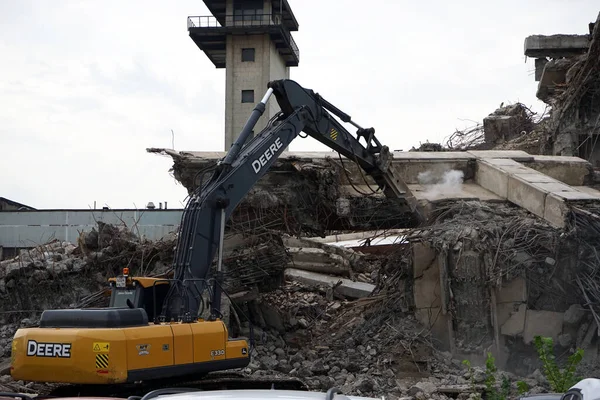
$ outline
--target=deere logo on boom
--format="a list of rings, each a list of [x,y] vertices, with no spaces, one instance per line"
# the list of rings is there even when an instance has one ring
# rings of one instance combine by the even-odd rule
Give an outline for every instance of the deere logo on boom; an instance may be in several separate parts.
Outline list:
[[[70,358],[71,356],[70,349],[71,351],[71,343],[39,343],[34,340],[29,340],[27,346],[27,356],[44,357],[49,357]]]
[[[271,159],[283,145],[278,137],[273,144],[270,145],[258,159],[252,162],[252,166],[256,174],[258,174],[262,167],[266,165],[267,161]]]

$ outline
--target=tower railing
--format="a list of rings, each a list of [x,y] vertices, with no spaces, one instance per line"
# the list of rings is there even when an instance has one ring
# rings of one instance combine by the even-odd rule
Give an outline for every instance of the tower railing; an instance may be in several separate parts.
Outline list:
[[[225,15],[225,24],[220,23],[215,16],[189,16],[187,20],[188,29],[193,28],[226,28],[249,27],[259,27],[276,26],[280,28],[287,43],[299,61],[299,50],[297,45],[288,29],[283,25],[281,15],[277,14],[247,13],[247,11],[243,14]]]

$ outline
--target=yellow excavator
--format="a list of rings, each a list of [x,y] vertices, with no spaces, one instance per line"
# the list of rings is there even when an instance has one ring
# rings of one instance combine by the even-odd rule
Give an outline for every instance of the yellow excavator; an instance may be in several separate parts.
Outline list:
[[[277,159],[283,151],[302,131],[357,163],[371,176],[388,197],[397,199],[400,206],[413,215],[418,215],[416,201],[391,164],[392,153],[375,138],[373,128],[362,128],[347,115],[314,92],[290,80],[278,80],[269,83],[267,93],[254,109],[238,138],[224,158],[217,163],[210,178],[192,194],[183,212],[173,266],[173,277],[169,279],[130,277],[127,268],[119,276],[110,280],[111,296],[109,308],[44,310],[38,327],[18,330],[13,338],[11,373],[15,380],[80,384],[116,384],[174,377],[197,376],[210,372],[245,367],[250,363],[249,340],[230,338],[221,314],[223,239],[226,221],[241,200]],[[252,138],[252,130],[263,113],[268,99],[274,93],[281,110],[258,135]],[[209,291],[209,317],[202,319],[204,308],[203,295]],[[358,128],[356,137],[347,131],[335,117]],[[210,274],[214,256],[218,256],[215,274]]]

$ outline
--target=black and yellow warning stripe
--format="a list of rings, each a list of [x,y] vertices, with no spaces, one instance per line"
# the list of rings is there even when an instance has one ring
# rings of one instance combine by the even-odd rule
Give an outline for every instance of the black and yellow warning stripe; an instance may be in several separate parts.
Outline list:
[[[109,361],[109,355],[107,354],[98,354],[97,353],[95,362],[96,368],[97,369],[104,369],[108,367]]]

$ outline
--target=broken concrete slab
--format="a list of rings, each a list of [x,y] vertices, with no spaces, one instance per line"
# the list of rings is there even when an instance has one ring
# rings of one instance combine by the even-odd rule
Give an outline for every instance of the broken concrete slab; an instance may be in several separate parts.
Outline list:
[[[324,274],[292,268],[287,268],[284,272],[285,278],[291,280],[300,282],[312,286],[328,286],[330,287],[341,282],[341,284],[336,287],[336,291],[347,297],[356,299],[358,298],[369,297],[375,288],[375,285],[361,282],[355,282],[348,279],[330,276]]]
[[[524,164],[541,173],[549,176],[571,186],[582,186],[590,179],[592,165],[587,161],[578,157],[540,155],[535,155],[533,162]]]
[[[565,192],[572,191],[572,188],[557,181],[553,182],[545,182],[535,183],[524,180],[515,176],[509,176],[508,181],[508,200],[543,218],[545,217],[545,203],[546,195],[550,193]]]
[[[292,261],[287,264],[287,267],[294,268],[302,270],[316,272],[326,274],[341,276],[349,276],[349,269],[338,264],[332,263],[324,263],[305,261]]]
[[[497,166],[494,165],[485,161],[478,161],[475,177],[476,183],[482,187],[505,199],[508,197],[508,175]]]
[[[526,313],[525,325],[525,329],[523,333],[523,339],[525,344],[528,344],[532,342],[535,336],[550,337],[556,341],[558,340],[558,336],[562,333],[563,325],[563,313],[559,312],[532,310],[528,309]]]
[[[577,191],[574,189],[570,190],[572,191],[551,193],[546,196],[544,206],[544,213],[543,218],[552,224],[554,227],[561,228],[565,226],[567,216],[569,212],[568,203],[571,202],[587,200],[593,200],[600,201],[600,198],[594,195]]]
[[[359,272],[364,269],[364,258],[363,254],[342,246],[337,246],[324,242],[325,239],[321,238],[300,238],[283,235],[283,244],[289,249],[320,249],[330,254],[337,255],[343,259],[343,265],[348,266],[354,270]],[[296,251],[298,250],[292,250],[292,253]]]
[[[326,274],[347,275],[350,269],[350,265],[349,261],[336,254],[331,253],[319,248],[297,248],[293,247],[288,249],[288,253],[291,255],[292,259],[288,265],[291,267],[306,270],[324,273]]]
[[[556,58],[563,57],[570,57],[576,55],[583,54],[588,51],[590,44],[590,35],[575,35],[558,34],[554,35],[533,35],[526,38],[524,45],[524,54],[529,57],[533,57],[537,58],[546,57]]]
[[[548,177],[511,159],[487,159],[477,161],[476,181],[479,185],[545,219],[554,226],[560,228],[564,227],[564,220],[568,210],[565,202],[579,200],[590,200],[596,197],[579,192],[572,187],[559,181]],[[546,203],[549,207],[546,211]]]
[[[520,103],[516,103],[499,108],[483,120],[484,138],[486,144],[493,145],[504,143],[522,135],[528,133],[532,130],[532,123],[529,110],[525,106]],[[527,159],[531,159],[531,156],[527,155]],[[525,159],[520,159],[517,161],[525,161]]]

